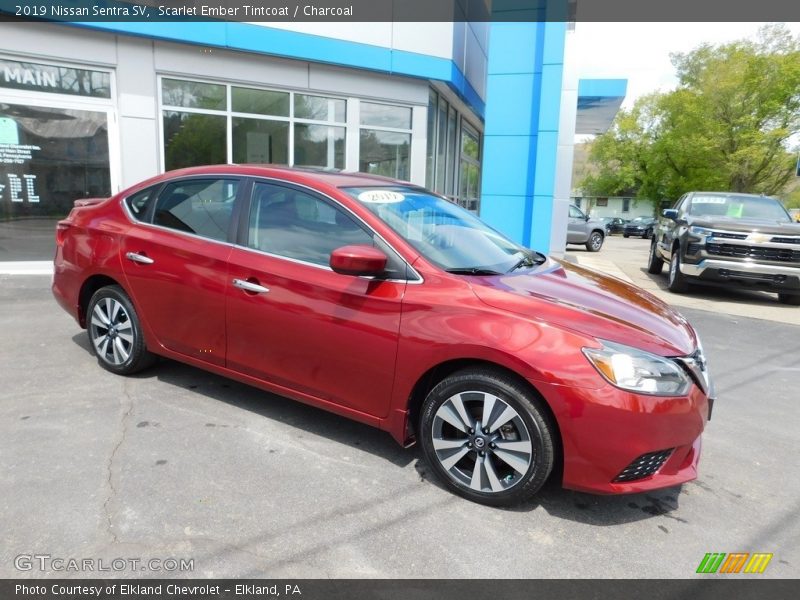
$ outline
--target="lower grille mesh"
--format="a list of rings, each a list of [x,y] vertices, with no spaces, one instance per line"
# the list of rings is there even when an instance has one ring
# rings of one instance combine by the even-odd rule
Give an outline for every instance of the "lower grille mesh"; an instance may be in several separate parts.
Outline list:
[[[663,465],[672,453],[673,448],[651,453],[643,454],[628,465],[613,481],[615,483],[632,481],[648,477],[656,473]]]

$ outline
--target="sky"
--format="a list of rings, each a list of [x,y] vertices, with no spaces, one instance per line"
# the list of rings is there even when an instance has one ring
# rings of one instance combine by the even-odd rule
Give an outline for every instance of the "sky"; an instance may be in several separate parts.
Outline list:
[[[718,44],[739,39],[755,39],[759,28],[765,23],[600,23],[578,22],[575,27],[574,48],[580,78],[619,78],[628,80],[628,91],[622,108],[630,108],[638,97],[654,91],[666,91],[676,86],[675,72],[669,57],[670,52],[687,52],[704,43]],[[800,35],[800,23],[788,23],[787,27],[796,35]]]

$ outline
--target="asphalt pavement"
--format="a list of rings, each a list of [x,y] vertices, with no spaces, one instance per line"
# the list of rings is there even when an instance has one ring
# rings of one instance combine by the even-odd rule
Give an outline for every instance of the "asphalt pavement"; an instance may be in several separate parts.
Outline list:
[[[677,488],[628,496],[604,497],[566,491],[551,483],[534,501],[509,511],[481,506],[451,495],[437,483],[418,449],[401,449],[386,433],[168,360],[135,377],[121,378],[102,370],[91,355],[85,333],[56,304],[49,291],[49,276],[0,276],[0,532],[0,577],[92,577],[96,571],[58,572],[52,559],[89,559],[109,566],[114,558],[126,558],[125,567],[112,574],[126,576],[339,578],[356,577],[534,578],[539,577],[721,577],[694,573],[707,552],[767,552],[775,555],[762,577],[798,577],[800,570],[800,481],[797,471],[800,327],[782,322],[686,308],[680,308],[701,333],[720,396],[705,435],[699,480]],[[192,570],[167,572],[127,560],[192,560]],[[30,565],[19,556],[49,555],[50,559]]]

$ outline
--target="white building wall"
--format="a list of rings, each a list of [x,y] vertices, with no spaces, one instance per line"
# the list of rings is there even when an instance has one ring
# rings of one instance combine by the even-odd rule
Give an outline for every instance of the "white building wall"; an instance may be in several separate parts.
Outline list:
[[[551,229],[550,252],[559,256],[565,251],[568,223],[568,208],[571,201],[570,197],[574,150],[574,143],[578,93],[578,66],[574,50],[574,32],[567,30],[565,38],[564,61],[563,65],[561,101],[559,117],[559,128],[556,157],[556,168]]]

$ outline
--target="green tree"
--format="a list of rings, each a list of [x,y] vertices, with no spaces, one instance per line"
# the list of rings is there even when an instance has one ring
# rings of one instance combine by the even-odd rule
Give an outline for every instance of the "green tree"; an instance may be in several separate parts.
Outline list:
[[[800,132],[800,42],[781,25],[763,27],[757,41],[738,41],[716,47],[704,44],[690,53],[672,55],[679,82],[677,89],[640,99],[631,111],[621,111],[610,130],[594,141],[590,156],[597,169],[581,183],[585,193],[596,195],[618,195],[630,193],[655,200],[675,199],[688,190],[697,189],[760,193],[775,195],[784,191],[794,176],[795,154],[789,151],[790,140]]]

